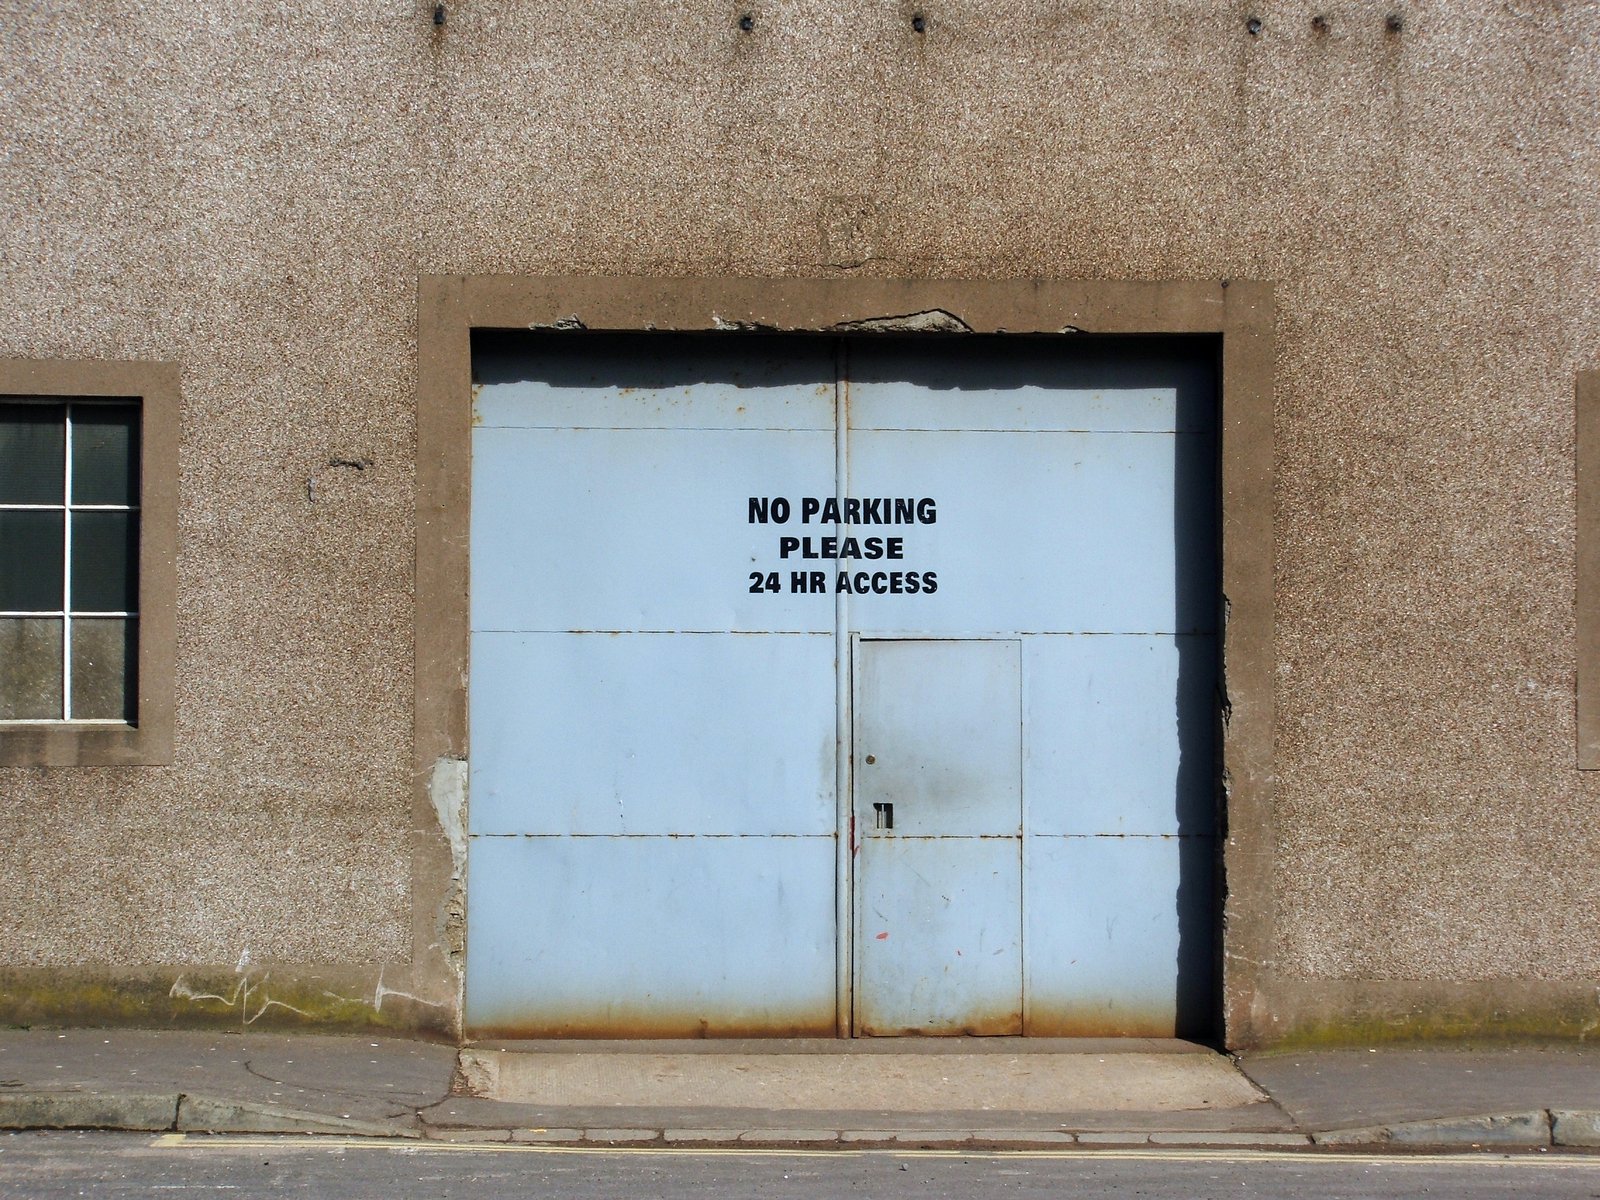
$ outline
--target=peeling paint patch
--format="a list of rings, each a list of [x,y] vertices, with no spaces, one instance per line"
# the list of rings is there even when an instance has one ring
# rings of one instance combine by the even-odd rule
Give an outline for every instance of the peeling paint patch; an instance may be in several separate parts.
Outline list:
[[[440,827],[450,847],[452,866],[451,881],[458,884],[465,878],[467,851],[466,826],[467,783],[468,775],[466,760],[442,756],[435,762],[430,780],[429,795]]]
[[[575,313],[546,323],[532,323],[527,327],[532,331],[582,331],[587,329],[586,325]]]
[[[712,319],[712,327],[716,330],[724,332],[777,332],[777,326],[750,321],[726,319],[714,313]]]
[[[465,882],[467,867],[468,841],[467,837],[468,763],[462,758],[440,757],[435,762],[429,782],[429,796],[440,828],[449,846],[451,861],[450,881],[438,913],[437,936],[453,978],[456,992],[454,1008],[459,1014],[464,996],[464,966],[466,923]],[[374,1007],[380,1006],[385,993],[380,976]],[[392,996],[404,994],[388,991]]]
[[[844,333],[972,333],[971,325],[941,308],[920,312],[896,316],[885,316],[840,323],[831,326],[830,331]]]

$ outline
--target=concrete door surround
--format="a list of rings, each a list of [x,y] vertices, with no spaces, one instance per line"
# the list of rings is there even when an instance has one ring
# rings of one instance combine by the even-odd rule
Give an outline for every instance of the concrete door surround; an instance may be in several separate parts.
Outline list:
[[[1230,1047],[1262,1041],[1271,1006],[1272,878],[1275,849],[1272,815],[1274,677],[1273,514],[1273,290],[1263,282],[861,279],[687,279],[584,277],[423,276],[419,281],[415,613],[414,797],[411,896],[413,993],[445,1002],[459,1033],[464,937],[464,764],[469,752],[467,703],[471,389],[471,334],[474,329],[725,331],[797,332],[1057,335],[1203,334],[1217,337],[1219,357],[1223,720],[1218,744],[1224,783],[1224,877],[1221,956],[1223,1040]]]

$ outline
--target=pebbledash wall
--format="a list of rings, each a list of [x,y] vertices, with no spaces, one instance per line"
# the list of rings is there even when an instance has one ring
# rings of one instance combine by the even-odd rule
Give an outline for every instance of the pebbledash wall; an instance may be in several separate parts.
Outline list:
[[[1229,602],[1223,1013],[1230,1045],[1417,1036],[1584,1035],[1600,1021],[1600,777],[1581,768],[1578,695],[1600,641],[1580,590],[1581,474],[1574,396],[1600,362],[1600,10],[1564,3],[1053,3],[1028,0],[549,6],[470,0],[250,4],[200,0],[183,6],[9,5],[2,24],[0,346],[8,383],[90,362],[151,364],[178,377],[170,753],[143,762],[0,767],[0,1021],[459,1029],[462,943],[465,574],[460,554],[468,330],[477,325],[703,328],[742,322],[805,330],[940,309],[978,330],[1207,331],[1223,338],[1223,590]]]

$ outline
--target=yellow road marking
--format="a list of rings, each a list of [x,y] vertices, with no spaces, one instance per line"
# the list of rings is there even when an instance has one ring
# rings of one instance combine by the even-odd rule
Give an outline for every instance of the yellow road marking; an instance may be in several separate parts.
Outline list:
[[[1188,1162],[1244,1165],[1253,1163],[1354,1164],[1392,1166],[1465,1164],[1600,1170],[1600,1157],[1578,1154],[1540,1154],[1535,1151],[1415,1152],[1381,1154],[1305,1149],[1220,1150],[1154,1147],[1135,1149],[1084,1147],[1044,1150],[880,1149],[840,1148],[698,1147],[691,1144],[637,1146],[565,1145],[501,1142],[450,1142],[415,1139],[354,1138],[319,1135],[222,1135],[167,1133],[152,1139],[153,1148],[190,1150],[319,1149],[363,1150],[413,1154],[506,1153],[595,1156],[600,1155],[657,1156],[828,1158],[869,1156],[917,1159],[979,1159],[1002,1161],[1070,1159],[1127,1162]]]

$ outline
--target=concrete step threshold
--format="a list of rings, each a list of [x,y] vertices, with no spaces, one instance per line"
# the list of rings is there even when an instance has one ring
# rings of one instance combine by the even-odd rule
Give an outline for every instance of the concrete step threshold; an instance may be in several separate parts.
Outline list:
[[[817,1111],[847,1108],[891,1113],[980,1112],[1035,1113],[1135,1111],[1145,1113],[1237,1108],[1266,1104],[1267,1098],[1226,1056],[1193,1042],[1158,1039],[941,1038],[933,1039],[647,1042],[479,1042],[461,1049],[456,1094],[548,1109],[681,1108]]]

